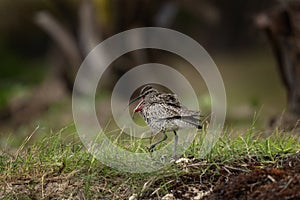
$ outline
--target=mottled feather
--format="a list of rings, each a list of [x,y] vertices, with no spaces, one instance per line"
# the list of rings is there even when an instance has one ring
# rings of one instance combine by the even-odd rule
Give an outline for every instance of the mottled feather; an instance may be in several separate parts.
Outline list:
[[[173,130],[177,130],[183,128],[192,128],[194,127],[200,129],[201,125],[199,124],[200,116],[200,112],[196,111],[190,110],[180,103],[178,99],[177,95],[173,94],[163,93],[158,92],[158,91],[150,86],[146,86],[140,91],[143,98],[139,105],[144,107],[139,110],[141,114],[147,123],[153,131]]]

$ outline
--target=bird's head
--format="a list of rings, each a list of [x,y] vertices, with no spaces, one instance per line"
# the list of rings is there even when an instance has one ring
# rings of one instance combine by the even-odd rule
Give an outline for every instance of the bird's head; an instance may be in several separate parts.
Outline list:
[[[144,96],[156,94],[158,93],[158,90],[149,85],[146,85],[146,86],[142,88],[140,92],[140,96],[146,97]]]
[[[134,110],[134,112],[138,112],[142,110],[144,106],[144,101],[145,97],[152,95],[154,95],[158,93],[158,90],[149,85],[147,85],[141,89],[140,94],[139,96],[133,99],[129,102],[129,106],[130,105],[138,100],[140,100],[141,98],[141,100],[137,106]]]

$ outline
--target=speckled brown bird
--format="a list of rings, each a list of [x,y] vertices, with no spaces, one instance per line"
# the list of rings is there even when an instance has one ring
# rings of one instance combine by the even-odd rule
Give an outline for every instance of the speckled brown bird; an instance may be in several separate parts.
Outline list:
[[[174,153],[174,157],[176,157],[176,151],[178,140],[177,130],[187,128],[195,128],[200,129],[203,127],[199,124],[200,122],[200,112],[198,111],[190,110],[179,102],[177,95],[168,93],[161,93],[156,89],[149,85],[147,85],[141,89],[139,96],[134,99],[130,101],[129,105],[138,100],[141,100],[134,110],[135,113],[139,112],[154,133],[163,132],[164,136],[161,140],[155,143],[150,146],[149,151],[152,152],[156,145],[166,140],[167,138],[166,131],[173,131],[175,135]]]

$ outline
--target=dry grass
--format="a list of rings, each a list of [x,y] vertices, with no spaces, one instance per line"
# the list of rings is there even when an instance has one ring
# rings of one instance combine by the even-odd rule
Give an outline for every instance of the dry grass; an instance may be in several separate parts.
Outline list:
[[[207,198],[212,192],[216,185],[228,180],[232,176],[243,173],[249,173],[255,168],[261,168],[272,166],[281,167],[277,164],[287,157],[297,154],[300,148],[300,141],[290,134],[277,131],[271,136],[263,138],[251,128],[242,136],[232,138],[227,135],[222,136],[210,154],[204,159],[196,159],[195,150],[201,145],[202,137],[198,138],[181,159],[156,172],[140,174],[134,174],[121,172],[106,166],[94,159],[81,144],[75,133],[70,134],[64,129],[57,133],[52,133],[43,139],[31,145],[27,145],[34,132],[27,138],[15,153],[8,153],[5,148],[0,151],[0,198],[5,199],[129,199],[156,199],[177,197],[183,199],[193,199]],[[134,144],[131,148],[141,148],[142,144]],[[140,143],[144,141],[138,140],[133,142]]]

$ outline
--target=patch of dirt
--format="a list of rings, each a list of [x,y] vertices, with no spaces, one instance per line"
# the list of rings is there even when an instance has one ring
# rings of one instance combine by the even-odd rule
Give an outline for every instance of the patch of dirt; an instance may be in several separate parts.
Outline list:
[[[178,163],[177,166],[187,173],[185,174],[178,174],[176,179],[173,177],[165,181],[169,183],[166,187],[168,188],[168,192],[165,196],[160,196],[158,191],[152,191],[143,195],[138,199],[165,199],[169,200],[182,199],[203,199],[207,200],[230,199],[248,199],[264,199],[268,200],[279,199],[300,199],[300,155],[298,154],[289,157],[279,158],[277,162],[273,164],[264,164],[257,162],[257,159],[253,158],[249,158],[242,162],[231,165],[222,164],[212,165],[202,160],[202,161],[191,159]],[[159,181],[154,185],[160,185]]]
[[[300,153],[292,156],[277,159],[278,161],[274,163],[259,163],[257,159],[252,157],[229,164],[214,163],[208,163],[204,160],[181,158],[174,164],[175,166],[168,171],[163,171],[161,174],[137,177],[129,174],[118,174],[112,177],[108,176],[101,176],[100,172],[85,178],[80,176],[86,174],[86,171],[81,171],[77,173],[64,174],[51,174],[38,178],[28,178],[16,177],[6,181],[2,186],[0,180],[0,197],[7,197],[11,199],[38,199],[42,198],[49,199],[81,199],[85,198],[96,199],[128,199],[132,200],[149,199],[155,200],[200,199],[212,200],[219,199],[300,199]],[[144,186],[140,190],[138,186]]]
[[[298,154],[297,156],[289,157],[279,161],[274,166],[266,167],[261,169],[255,168],[248,173],[243,172],[229,177],[228,180],[216,185],[210,195],[206,196],[205,199],[271,199],[300,199],[300,158]]]

